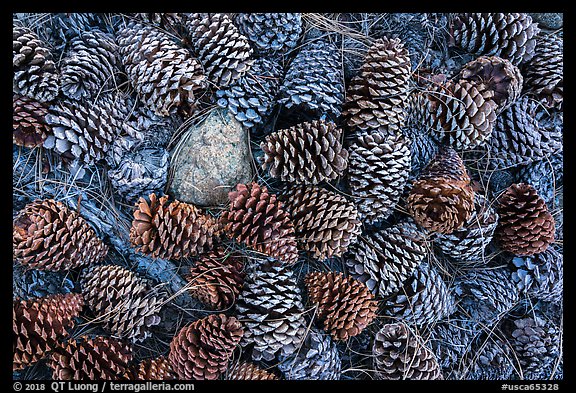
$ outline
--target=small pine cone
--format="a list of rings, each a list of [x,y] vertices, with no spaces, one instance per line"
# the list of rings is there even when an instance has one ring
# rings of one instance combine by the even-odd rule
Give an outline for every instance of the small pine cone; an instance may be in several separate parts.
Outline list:
[[[18,300],[13,301],[13,371],[20,370],[39,361],[52,350],[60,345],[59,340],[69,335],[67,329],[74,327],[74,318],[78,317],[84,303],[82,295],[73,293],[59,294],[22,301]]]
[[[509,60],[515,65],[530,60],[535,54],[536,36],[540,30],[537,23],[533,22],[531,16],[525,13],[465,13],[457,16],[452,23],[451,29],[453,44],[474,55],[489,55],[498,56]]]
[[[351,277],[344,276],[341,272],[311,272],[306,275],[305,280],[309,302],[317,306],[316,318],[323,321],[323,329],[330,334],[334,340],[346,340],[361,333],[375,318],[378,304],[374,296],[365,284]]]
[[[497,104],[496,114],[500,113],[519,98],[523,87],[523,77],[518,67],[512,64],[509,60],[501,58],[497,56],[481,56],[476,59],[466,64],[461,70],[458,77],[461,81],[465,80],[473,84],[483,96],[487,100],[491,99]]]
[[[186,114],[191,113],[195,108],[197,99],[196,91],[206,87],[206,78],[202,66],[198,60],[192,57],[189,51],[177,45],[168,34],[152,26],[144,25],[135,21],[131,21],[117,32],[117,38],[120,59],[126,70],[127,75],[132,85],[146,106],[160,116],[169,116],[179,110]]]
[[[185,326],[175,335],[170,344],[170,351],[168,358],[179,380],[216,380],[227,370],[229,361],[236,347],[244,335],[243,325],[234,317],[229,317],[223,314],[213,314],[195,321]]]
[[[455,308],[455,300],[446,283],[442,278],[436,269],[431,266],[426,262],[421,262],[414,271],[411,277],[405,281],[404,286],[393,296],[385,301],[384,306],[384,310],[385,314],[403,321],[409,324],[419,326],[427,324],[432,324],[448,316],[454,312]]]
[[[316,184],[326,181],[334,180],[343,175],[348,165],[348,151],[344,149],[341,142],[342,136],[342,130],[331,121],[316,120],[309,122],[304,122],[287,129],[276,131],[267,136],[260,146],[264,153],[261,164],[263,170],[268,169],[271,177],[287,182],[309,184]]]
[[[514,355],[509,344],[495,335],[487,333],[486,337],[481,337],[466,356],[463,360],[465,373],[462,374],[463,379],[474,380],[510,380],[514,371],[515,363]]]
[[[240,362],[235,365],[228,370],[225,380],[279,380],[280,378],[273,373],[259,368],[259,367],[254,364],[247,362]]]
[[[50,51],[46,43],[39,39],[36,33],[26,27],[14,24],[13,27],[13,92],[22,95],[27,96],[41,102],[49,102],[56,98],[59,92],[59,76]]]
[[[128,369],[128,364],[132,358],[132,349],[128,344],[113,338],[100,336],[93,338],[84,336],[77,340],[71,340],[57,349],[51,356],[48,365],[52,370],[52,378],[55,380],[121,380],[123,376]]]
[[[515,257],[511,260],[514,267],[512,275],[512,279],[521,291],[534,298],[546,301],[556,302],[560,302],[563,296],[563,254],[555,250],[554,247],[548,247],[544,252],[530,256],[524,257]]]
[[[241,345],[251,348],[251,358],[257,361],[263,359],[270,362],[279,354],[289,356],[299,349],[306,335],[307,323],[304,317],[304,308],[300,291],[294,273],[285,265],[271,260],[262,263],[258,263],[246,277],[242,291],[236,305],[237,317],[244,322],[245,332]]]
[[[533,186],[523,183],[511,185],[497,200],[497,210],[500,217],[495,233],[495,237],[499,244],[501,249],[519,256],[526,256],[544,252],[554,240],[555,232],[555,219],[548,210],[544,200],[539,196]]]
[[[18,213],[13,222],[13,254],[14,260],[25,266],[36,269],[57,271],[73,269],[79,267],[98,263],[107,255],[108,247],[97,236],[94,230],[78,213],[67,208],[63,203],[51,199],[49,200],[37,200],[28,204]]]
[[[456,150],[472,149],[484,144],[490,137],[497,117],[496,113],[497,105],[492,98],[483,98],[483,92],[478,85],[464,79],[457,82],[449,81],[442,85],[435,86],[427,96],[428,100],[425,109],[427,115],[425,124],[431,136],[441,144],[450,146]]]
[[[241,34],[228,15],[221,13],[194,13],[186,15],[184,25],[197,57],[202,64],[208,79],[218,87],[228,86],[240,78],[250,69],[253,62],[252,56],[253,52],[247,37]]]
[[[407,104],[409,83],[411,72],[411,63],[408,51],[399,39],[390,39],[384,37],[377,40],[368,50],[359,74],[352,78],[347,88],[346,97],[342,114],[350,130],[377,130],[385,134],[398,132],[403,125],[406,116],[405,109]]]
[[[213,310],[222,310],[231,307],[236,301],[242,288],[245,275],[244,270],[244,260],[241,256],[226,252],[223,248],[219,248],[205,255],[203,255],[197,260],[195,265],[189,269],[186,279],[190,283],[189,290],[190,295],[199,300]]]
[[[137,364],[130,367],[124,375],[125,378],[129,380],[141,381],[152,380],[175,380],[175,375],[172,369],[172,367],[168,359],[164,355],[157,358],[144,360]]]
[[[406,138],[400,135],[386,135],[379,132],[364,133],[358,135],[350,147],[349,180],[351,193],[355,198],[361,220],[367,223],[372,224],[389,216],[399,201],[406,184],[410,172],[411,158],[409,142]]]
[[[168,259],[179,259],[209,252],[219,240],[221,229],[217,220],[192,204],[189,204],[175,200],[168,203],[168,196],[157,197],[156,194],[149,194],[150,203],[143,198],[140,198],[135,210],[130,233],[130,241],[137,251],[155,258]]]
[[[414,332],[405,324],[401,322],[387,324],[382,327],[375,336],[372,351],[376,379],[387,380],[441,380],[443,377],[439,364],[433,352],[424,344],[423,339]]]
[[[394,293],[401,289],[403,284],[413,273],[416,268],[424,259],[427,254],[427,243],[424,234],[412,223],[405,222],[385,229],[379,230],[367,235],[359,237],[358,241],[351,246],[345,262],[351,276],[367,285],[373,294],[385,297]]]
[[[408,213],[415,219],[416,223],[431,231],[445,234],[449,234],[461,227],[468,221],[474,210],[474,192],[470,184],[470,178],[461,158],[454,149],[442,146],[435,157],[423,170],[413,185],[408,196],[406,206]]]
[[[235,191],[229,192],[230,210],[223,212],[220,219],[225,231],[229,236],[261,253],[275,258],[289,264],[297,263],[298,257],[294,227],[292,222],[281,201],[277,199],[276,195],[268,192],[267,188],[253,182],[249,184],[238,184]]]
[[[343,74],[339,52],[335,45],[324,40],[316,40],[303,47],[291,62],[281,85],[277,102],[290,112],[295,114],[301,112],[317,118],[325,114],[334,119],[340,116],[340,108],[344,98]]]
[[[95,317],[95,322],[103,322],[106,330],[118,337],[136,342],[144,340],[151,335],[149,328],[161,322],[159,314],[164,302],[164,296],[149,288],[147,281],[140,278],[131,271],[116,265],[102,265],[89,268],[82,272],[81,283],[82,291],[86,304]]]
[[[262,54],[284,53],[291,49],[295,48],[302,32],[302,17],[300,13],[238,13],[234,20],[241,33],[245,35],[248,39],[257,53]]]
[[[280,82],[283,72],[282,68],[279,62],[275,60],[263,57],[255,60],[250,69],[240,78],[225,88],[216,91],[217,105],[223,108],[227,108],[234,116],[239,121],[247,128],[251,128],[256,125],[264,123],[272,111],[275,103],[275,98],[280,86]]]
[[[31,148],[43,144],[47,137],[50,130],[45,121],[45,116],[48,112],[48,107],[44,104],[31,98],[25,96],[13,95],[13,144]]]
[[[473,342],[478,333],[478,331],[473,321],[467,316],[459,310],[458,310],[446,320],[432,325],[428,342],[439,364],[445,373],[446,379],[452,379],[448,377],[452,371],[457,369],[463,358],[469,352]]]

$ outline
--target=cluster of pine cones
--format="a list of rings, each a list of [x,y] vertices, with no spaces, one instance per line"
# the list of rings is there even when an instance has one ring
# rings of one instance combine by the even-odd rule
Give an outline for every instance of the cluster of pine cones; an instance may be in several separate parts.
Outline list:
[[[523,13],[443,14],[145,13],[137,14],[13,14],[13,264],[13,370],[15,379],[215,380],[378,379],[563,379],[562,317],[563,281],[563,29],[550,29]],[[230,186],[227,205],[209,209],[175,199],[166,192],[172,149],[185,125],[215,109],[231,112],[249,135],[257,176],[250,182]]]

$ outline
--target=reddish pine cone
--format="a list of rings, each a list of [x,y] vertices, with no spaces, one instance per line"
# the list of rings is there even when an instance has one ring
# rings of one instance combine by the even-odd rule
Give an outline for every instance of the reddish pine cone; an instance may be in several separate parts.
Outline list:
[[[48,135],[49,129],[44,118],[48,111],[48,107],[41,102],[25,96],[13,95],[13,144],[26,147],[34,147],[43,144]]]
[[[51,199],[49,200],[37,200],[28,204],[18,213],[13,223],[13,256],[15,261],[31,268],[43,270],[67,270],[86,265],[98,263],[107,255],[108,247],[97,236],[92,228],[78,213],[67,208],[63,203]]]
[[[55,295],[27,300],[19,300],[13,301],[13,371],[20,370],[40,360],[49,352],[60,345],[59,340],[68,336],[67,329],[74,327],[74,318],[78,316],[84,304],[82,295],[73,293]]]
[[[129,380],[135,380],[139,381],[144,380],[174,380],[175,376],[170,363],[166,357],[162,356],[152,359],[143,360],[139,364],[131,366],[124,375],[125,378]]]
[[[227,375],[225,379],[228,380],[279,380],[280,378],[273,373],[261,369],[254,364],[247,362],[239,362],[229,370]]]
[[[330,333],[334,340],[346,340],[361,333],[375,318],[378,305],[373,295],[365,285],[351,277],[346,277],[342,272],[312,272],[307,274],[304,281],[307,289],[309,301],[318,306],[317,318],[323,321],[324,330]]]
[[[217,220],[206,214],[194,205],[178,201],[168,202],[168,196],[163,196],[158,199],[155,194],[150,194],[148,203],[144,198],[140,198],[135,210],[130,233],[130,240],[138,252],[149,255],[154,258],[171,259],[180,259],[204,253],[212,249],[219,238],[221,231]]]
[[[504,250],[520,256],[537,254],[545,251],[554,240],[555,230],[555,221],[543,200],[532,185],[521,183],[512,185],[497,199],[497,211],[500,217],[495,233],[495,237],[499,243],[500,247]]]
[[[266,187],[253,182],[249,184],[238,184],[235,191],[229,192],[230,210],[222,213],[220,219],[224,227],[224,231],[239,242],[243,243],[257,251],[289,264],[297,263],[298,254],[293,223],[285,210],[282,202],[278,200],[275,194],[269,193]]]
[[[235,317],[228,317],[223,314],[213,314],[198,320],[182,328],[170,343],[170,352],[168,358],[179,379],[184,380],[211,380],[218,379],[221,374],[226,371],[231,355],[243,336],[243,327]]]

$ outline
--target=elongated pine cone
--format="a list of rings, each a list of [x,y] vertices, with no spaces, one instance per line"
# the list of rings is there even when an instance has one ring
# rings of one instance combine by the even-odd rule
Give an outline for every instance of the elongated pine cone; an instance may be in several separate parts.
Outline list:
[[[13,300],[13,371],[20,370],[33,364],[44,357],[52,350],[60,345],[59,340],[68,336],[67,329],[74,327],[74,318],[78,317],[84,304],[82,295],[74,293],[60,294],[26,300]]]
[[[213,314],[195,321],[182,328],[172,340],[170,344],[170,350],[168,358],[179,380],[216,380],[227,370],[229,361],[233,352],[244,334],[243,325],[234,317],[229,317],[223,314]]]
[[[555,232],[555,221],[544,201],[537,193],[533,186],[523,183],[511,185],[497,200],[497,210],[500,217],[495,236],[502,250],[508,251],[516,255],[523,256],[537,254],[545,251],[554,240]]]
[[[132,348],[127,344],[114,338],[108,337],[98,336],[94,338],[84,336],[76,340],[71,340],[57,349],[50,357],[48,365],[52,370],[52,378],[55,380],[121,380],[123,376],[128,369],[128,365],[132,358]]]
[[[75,211],[70,210],[62,202],[51,200],[37,200],[28,204],[18,213],[13,222],[13,256],[15,261],[31,268],[45,270],[67,270],[100,262],[107,254],[108,248],[96,234],[90,225]]]
[[[273,373],[262,369],[255,365],[255,364],[243,361],[230,368],[227,373],[225,380],[279,380],[280,378]]]
[[[283,203],[277,199],[276,195],[268,192],[268,188],[253,182],[249,184],[238,184],[235,190],[229,193],[230,205],[230,210],[223,212],[220,219],[225,231],[229,236],[261,253],[275,258],[289,264],[297,263],[298,257],[294,227],[289,215],[284,209]]]
[[[470,178],[461,158],[454,149],[442,146],[435,157],[423,170],[413,185],[408,196],[406,204],[407,211],[419,225],[431,231],[446,234],[451,233],[462,226],[468,221],[474,210],[474,192],[470,184]]]
[[[134,218],[130,232],[130,241],[137,251],[155,258],[168,259],[179,259],[205,253],[211,250],[219,240],[221,229],[217,220],[194,205],[175,200],[168,202],[168,196],[157,197],[156,194],[149,194],[149,202],[141,197],[134,212]]]
[[[398,132],[403,125],[406,114],[405,107],[407,103],[409,83],[411,72],[411,63],[408,51],[399,38],[390,39],[383,37],[374,42],[367,53],[358,75],[352,78],[347,88],[346,97],[342,114],[350,130],[378,130],[385,134]]]
[[[48,107],[44,104],[31,98],[14,94],[13,97],[13,144],[26,147],[34,147],[43,144],[51,130],[45,122],[45,116],[48,112]]]
[[[152,359],[147,359],[142,361],[136,365],[131,366],[127,371],[124,376],[126,379],[139,381],[152,380],[175,380],[175,375],[172,369],[171,364],[167,358],[162,356]]]
[[[295,48],[302,32],[302,17],[300,13],[238,13],[234,20],[240,31],[246,36],[257,53],[262,54],[284,53],[291,49]]]
[[[409,141],[404,137],[398,134],[394,135],[386,135],[380,132],[365,132],[358,135],[350,147],[349,178],[351,193],[355,198],[355,202],[361,220],[367,223],[372,224],[389,216],[398,203],[408,180],[411,166],[411,155]]]
[[[399,322],[384,325],[376,335],[374,341],[372,348],[373,361],[377,379],[386,380],[436,380],[443,379],[441,369],[434,354],[424,343],[422,338],[409,328],[406,324]]]
[[[530,256],[524,257],[516,257],[511,260],[514,267],[512,275],[513,280],[521,291],[534,298],[546,301],[561,301],[563,294],[563,254],[555,250],[555,247],[548,247],[544,252]]]
[[[288,129],[280,130],[269,134],[260,145],[264,155],[261,163],[263,170],[269,169],[270,176],[284,181],[294,183],[315,184],[336,179],[343,174],[348,165],[348,152],[341,144],[342,132],[332,121],[314,120],[313,121],[300,123]]]
[[[309,302],[318,307],[316,317],[322,321],[324,330],[330,334],[334,340],[346,340],[361,333],[375,318],[378,304],[375,298],[366,285],[351,277],[346,276],[340,272],[312,272],[307,274],[304,280],[308,295]]]
[[[361,232],[361,222],[358,218],[358,211],[354,204],[341,195],[317,186],[295,186],[287,189],[279,195],[279,199],[284,202],[286,209],[293,221],[297,239],[301,249],[311,252],[314,258],[324,260],[333,256],[342,256],[349,246],[354,243]]]

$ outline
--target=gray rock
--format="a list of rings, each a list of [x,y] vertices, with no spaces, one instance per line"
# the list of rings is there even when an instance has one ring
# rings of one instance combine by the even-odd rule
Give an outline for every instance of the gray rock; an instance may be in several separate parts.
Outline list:
[[[173,175],[168,184],[168,193],[178,200],[200,206],[216,206],[224,204],[228,201],[228,192],[239,183],[245,183],[250,181],[253,175],[248,137],[248,133],[234,117],[229,115],[227,110],[214,109],[204,121],[197,125],[190,126],[184,133],[177,145],[171,153],[171,161],[170,165],[173,171]]]
[[[558,29],[563,27],[563,13],[529,13],[533,20],[533,21],[538,23],[540,27],[545,27],[551,29]]]

